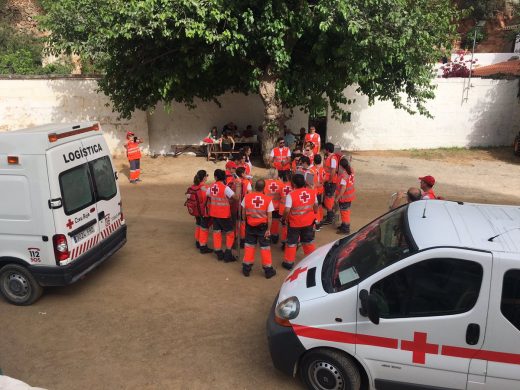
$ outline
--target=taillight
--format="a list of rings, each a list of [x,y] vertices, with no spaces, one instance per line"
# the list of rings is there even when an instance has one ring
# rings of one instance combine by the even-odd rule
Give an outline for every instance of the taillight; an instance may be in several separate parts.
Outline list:
[[[53,241],[55,257],[57,263],[59,266],[59,262],[67,260],[70,256],[66,237],[62,234],[58,234],[53,236]]]

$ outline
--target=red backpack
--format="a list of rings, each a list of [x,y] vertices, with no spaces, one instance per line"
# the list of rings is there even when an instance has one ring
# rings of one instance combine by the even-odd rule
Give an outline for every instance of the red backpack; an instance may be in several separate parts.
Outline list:
[[[185,194],[186,196],[186,200],[184,205],[186,206],[189,214],[196,217],[200,217],[206,215],[203,211],[204,206],[201,204],[199,194],[198,194],[200,190],[200,186],[191,185],[187,190]]]

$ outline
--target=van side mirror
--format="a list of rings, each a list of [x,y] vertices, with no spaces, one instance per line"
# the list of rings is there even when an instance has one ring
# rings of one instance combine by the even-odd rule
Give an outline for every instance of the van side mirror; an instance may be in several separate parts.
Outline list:
[[[363,288],[359,294],[360,303],[361,303],[359,310],[360,314],[365,317],[368,317],[374,324],[378,325],[380,321],[379,309],[377,299],[373,294],[369,294],[367,290]]]

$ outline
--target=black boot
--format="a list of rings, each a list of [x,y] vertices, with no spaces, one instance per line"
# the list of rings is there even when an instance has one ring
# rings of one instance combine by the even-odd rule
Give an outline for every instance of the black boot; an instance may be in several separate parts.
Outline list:
[[[244,276],[249,277],[252,269],[252,264],[248,264],[244,263],[242,265],[242,272]]]
[[[269,267],[263,267],[266,279],[269,279],[276,275],[276,270],[271,266]]]
[[[202,245],[204,246],[200,246],[200,253],[203,254],[211,253],[214,251],[206,246],[208,245]]]
[[[271,235],[270,237],[272,245],[273,244],[277,244],[279,240],[279,235]]]
[[[243,249],[245,245],[245,239],[240,239],[240,248]]]
[[[288,270],[292,270],[294,264],[293,263],[289,263],[284,261],[283,263],[282,261],[282,267]]]
[[[224,253],[224,262],[227,263],[237,261],[237,259],[233,256],[231,251],[230,249],[226,249],[226,251]]]
[[[199,249],[200,249],[201,245],[200,245],[199,241],[196,241],[196,248]]]
[[[349,235],[350,233],[350,225],[349,225],[342,223],[338,229],[337,229],[336,233],[338,234],[345,235]]]
[[[327,211],[327,215],[326,216],[323,220],[321,224],[324,225],[328,225],[333,223],[334,221],[334,212],[332,211]]]
[[[216,250],[215,253],[217,257],[217,260],[220,261],[224,260],[224,254],[222,250]]]

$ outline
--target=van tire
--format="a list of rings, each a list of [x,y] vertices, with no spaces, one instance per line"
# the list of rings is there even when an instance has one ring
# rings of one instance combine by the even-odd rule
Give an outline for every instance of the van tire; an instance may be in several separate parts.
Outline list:
[[[332,389],[355,390],[359,390],[361,386],[361,377],[357,365],[348,357],[344,354],[333,350],[322,349],[318,349],[309,352],[302,358],[300,366],[300,372],[301,378],[308,389],[319,390]]]
[[[33,303],[42,295],[43,289],[38,283],[31,273],[24,267],[16,264],[8,264],[1,268],[0,269],[0,291],[1,293],[7,301],[13,304],[23,306],[31,305]]]

